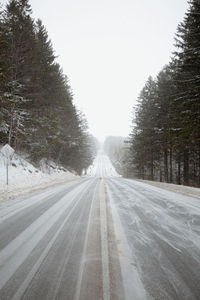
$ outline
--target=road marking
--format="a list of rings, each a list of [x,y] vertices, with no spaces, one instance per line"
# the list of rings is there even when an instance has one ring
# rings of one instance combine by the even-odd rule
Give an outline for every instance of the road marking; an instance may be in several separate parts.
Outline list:
[[[84,244],[80,267],[79,272],[76,288],[76,292],[74,298],[74,300],[78,300],[81,299],[81,287],[83,276],[85,264],[85,259],[87,252],[87,247],[89,234],[91,223],[91,217],[93,209],[95,197],[96,197],[96,192],[98,184],[97,184],[95,188],[92,200],[90,209],[88,218],[88,222],[86,231]]]
[[[74,182],[69,182],[61,187],[54,188],[46,191],[44,191],[40,193],[37,192],[37,194],[29,197],[28,194],[24,200],[25,196],[21,196],[23,197],[15,200],[6,201],[0,204],[0,224],[4,222],[7,219],[13,216],[23,210],[32,206],[34,206],[43,202],[49,200],[49,197],[56,196],[57,193],[63,192],[67,189],[78,183]]]
[[[138,270],[137,270],[135,261],[133,257],[124,232],[118,212],[110,191],[107,184],[107,189],[109,197],[111,209],[113,219],[114,229],[117,242],[118,241],[117,245],[119,258],[123,281],[123,283],[125,294],[125,300],[135,299],[140,300],[147,300],[147,295],[142,282],[139,276]]]
[[[103,290],[103,299],[106,300],[110,300],[110,277],[109,266],[108,247],[108,241],[107,222],[106,203],[106,199],[104,182],[105,181],[101,180],[99,191],[100,203],[100,209],[101,229],[101,242],[102,262],[102,270]]]
[[[38,243],[45,235],[50,228],[51,228],[64,212],[76,198],[79,194],[85,190],[90,184],[84,182],[84,184],[80,185],[75,191],[73,190],[65,196],[58,202],[55,204],[33,223],[3,249],[0,253],[0,290],[14,273],[17,269],[25,260],[34,248]]]
[[[22,297],[33,278],[36,274],[42,263],[46,257],[59,235],[63,229],[65,225],[68,221],[70,217],[80,202],[82,198],[83,193],[81,193],[80,196],[75,204],[67,216],[61,224],[58,229],[45,248],[38,259],[35,264],[26,277],[26,278],[17,291],[12,299],[13,300],[17,300],[22,299]],[[74,234],[72,241],[73,241],[75,240],[77,232],[76,234]],[[78,227],[76,224],[75,230],[74,228],[74,232],[77,230],[76,227]],[[71,243],[71,249],[73,245],[73,242]],[[69,255],[69,254],[68,254],[67,259],[68,261]],[[58,286],[56,290],[60,289],[59,288],[59,286]],[[83,215],[80,215],[79,219],[81,219],[81,216]],[[56,297],[52,297],[53,300]],[[62,273],[62,275],[64,271],[63,269]],[[56,292],[55,290],[55,294],[56,296]],[[63,268],[65,267],[63,266],[62,266]]]

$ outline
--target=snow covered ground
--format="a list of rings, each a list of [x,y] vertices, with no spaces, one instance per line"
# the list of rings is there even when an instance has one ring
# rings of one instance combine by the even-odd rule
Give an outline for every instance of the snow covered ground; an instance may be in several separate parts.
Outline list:
[[[182,194],[188,196],[198,198],[200,199],[200,188],[191,187],[187,186],[172,184],[168,183],[160,182],[145,180],[137,180],[148,184],[149,184],[153,186],[168,190],[174,192]]]
[[[7,186],[6,181],[6,161],[4,157],[0,151],[0,201],[14,198],[35,190],[44,188],[59,183],[65,182],[76,177],[75,175],[65,169],[61,167],[56,166],[55,163],[51,162],[47,165],[44,160],[41,161],[41,165],[40,170],[36,168],[26,160],[19,155],[15,154],[9,164],[8,171],[9,171],[8,184]]]
[[[98,154],[93,163],[88,169],[87,171],[87,175],[94,177],[102,177],[106,178],[111,177],[122,177],[116,171],[109,158],[104,152],[103,150],[99,150]],[[160,182],[145,180],[136,180],[156,187],[166,190],[182,194],[188,196],[198,198],[200,199],[200,188],[197,188],[180,185],[172,184],[168,183]]]
[[[101,151],[90,169],[90,176],[79,177],[75,180],[42,191],[38,190],[34,195],[0,203],[0,299],[101,299],[103,294],[104,299],[130,299],[145,300],[160,299],[173,300],[177,299],[186,300],[194,300],[199,299],[200,291],[199,279],[200,269],[200,199],[169,191],[162,188],[165,184],[153,183],[121,178],[113,168],[108,157]],[[27,177],[37,173],[34,168],[27,164],[24,171]],[[16,158],[15,163],[21,165],[28,162],[18,163]],[[55,169],[53,174],[48,176],[57,176]],[[43,179],[39,171],[38,178]],[[178,186],[179,190],[186,188]],[[25,175],[20,178],[25,179]]]
[[[200,291],[199,281],[200,267],[200,201],[196,198],[183,195],[139,181],[120,178],[107,178],[106,182],[111,200],[112,205],[118,214],[122,229],[122,236],[125,236],[129,246],[129,250],[127,256],[137,271],[140,279],[146,292],[146,296],[139,297],[135,297],[135,299],[191,299],[199,299]],[[133,283],[138,294],[142,290],[141,285],[138,287],[137,281],[134,281],[134,276],[131,274]]]
[[[91,172],[92,176],[103,177],[106,185],[106,189],[114,223],[115,234],[117,242],[122,278],[124,284],[125,296],[123,299],[136,299],[140,300],[151,299],[180,299],[184,300],[189,299],[194,300],[199,299],[200,291],[199,281],[200,267],[200,240],[199,236],[200,230],[200,210],[199,189],[189,187],[156,182],[144,181],[120,178],[118,174],[114,172],[108,157],[103,153],[100,152],[93,165]]]

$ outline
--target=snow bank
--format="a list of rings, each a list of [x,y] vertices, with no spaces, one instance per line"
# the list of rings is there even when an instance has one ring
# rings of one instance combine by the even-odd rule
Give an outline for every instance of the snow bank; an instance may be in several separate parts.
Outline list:
[[[198,198],[200,199],[200,188],[191,187],[187,186],[179,185],[168,183],[160,182],[145,180],[137,180],[151,185],[154,186],[164,189],[174,192],[175,192],[188,196]]]
[[[58,166],[53,162],[48,162],[43,159],[40,163],[40,169],[35,168],[34,166],[21,156],[14,154],[12,159],[9,164],[9,183],[7,187],[6,182],[6,159],[0,151],[0,201],[14,198],[25,194],[32,191],[43,188],[60,183],[64,182],[71,179],[76,178],[76,176],[67,170],[62,167]]]

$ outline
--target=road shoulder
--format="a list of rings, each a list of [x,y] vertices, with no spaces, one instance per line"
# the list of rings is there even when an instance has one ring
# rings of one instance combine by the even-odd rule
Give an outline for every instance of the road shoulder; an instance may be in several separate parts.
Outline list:
[[[180,194],[187,196],[196,198],[200,199],[200,188],[192,187],[188,186],[178,185],[170,183],[161,182],[146,180],[142,180],[134,179],[134,180],[150,185],[163,189]]]

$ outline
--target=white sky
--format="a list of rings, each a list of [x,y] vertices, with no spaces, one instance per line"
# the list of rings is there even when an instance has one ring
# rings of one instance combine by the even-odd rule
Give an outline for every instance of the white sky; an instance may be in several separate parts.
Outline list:
[[[131,115],[132,108],[136,101],[138,95],[149,75],[156,76],[163,66],[169,62],[173,47],[173,39],[178,23],[182,20],[188,6],[186,0],[60,0],[30,0],[35,18],[41,18],[47,29],[60,63],[69,79],[74,93],[74,102],[86,115],[91,133],[102,141],[108,135],[119,135],[126,136],[130,133]]]

